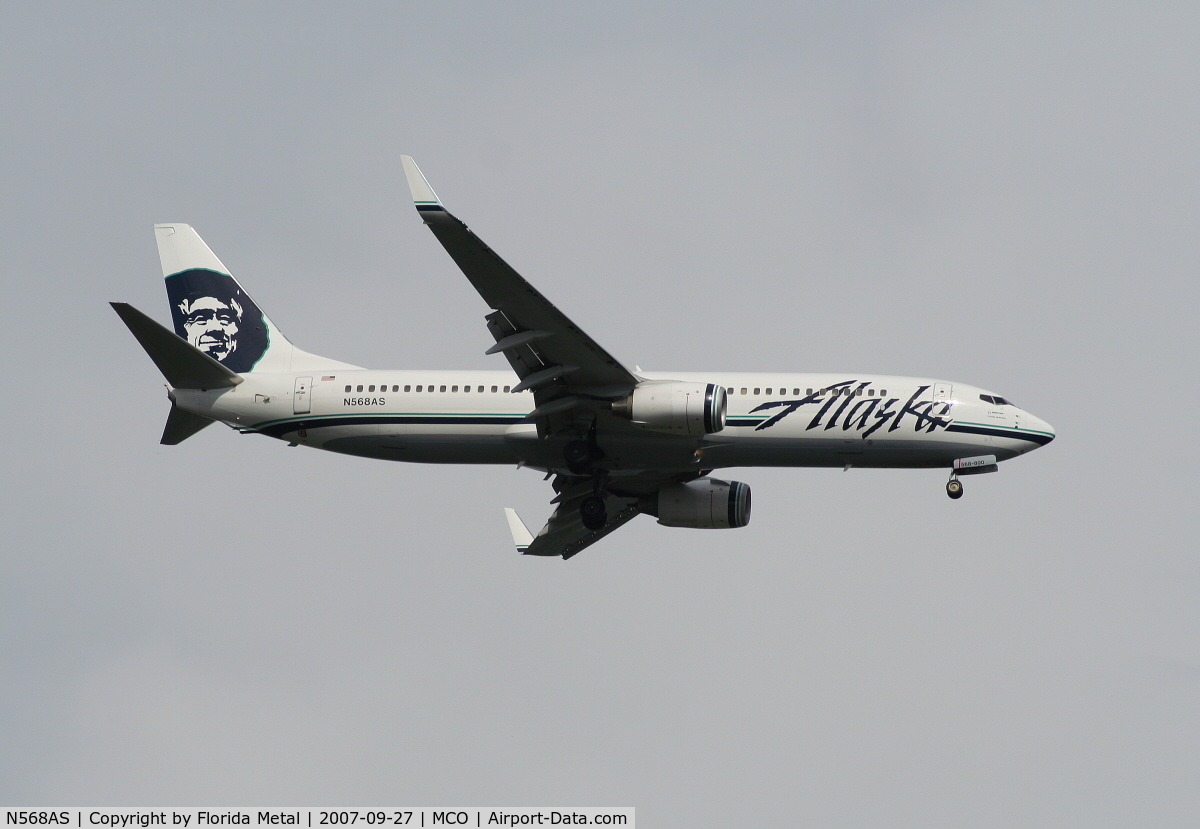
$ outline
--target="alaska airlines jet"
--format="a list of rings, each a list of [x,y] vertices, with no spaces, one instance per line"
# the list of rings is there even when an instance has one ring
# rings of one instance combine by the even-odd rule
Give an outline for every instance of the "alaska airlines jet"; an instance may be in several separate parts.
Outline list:
[[[650,372],[628,368],[582,331],[443,206],[411,158],[403,163],[417,211],[493,312],[484,317],[494,343],[485,353],[506,357],[511,371],[371,370],[304,352],[286,339],[189,225],[155,225],[174,332],[123,302],[112,306],[166,378],[171,406],[161,443],[174,446],[214,422],[303,446],[391,461],[528,466],[553,478],[555,511],[535,538],[512,509],[505,510],[515,545],[522,554],[569,558],[643,512],[667,526],[711,529],[745,527],[750,518],[750,487],[709,476],[718,469],[744,466],[949,469],[948,496],[963,496],[962,476],[995,472],[998,464],[1053,441],[1052,426],[995,394],[973,386],[927,378],[845,373]]]

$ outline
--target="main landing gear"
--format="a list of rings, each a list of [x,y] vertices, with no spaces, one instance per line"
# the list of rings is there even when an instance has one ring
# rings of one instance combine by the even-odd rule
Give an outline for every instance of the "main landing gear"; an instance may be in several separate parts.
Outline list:
[[[958,479],[957,474],[952,472],[949,480],[946,485],[946,491],[948,496],[952,499],[958,499],[962,497],[964,491],[962,482]]]
[[[607,516],[604,498],[598,495],[590,495],[581,500],[579,507],[581,521],[587,529],[594,531],[603,528],[607,522]]]
[[[563,449],[563,457],[569,470],[573,475],[584,476],[592,475],[597,473],[596,462],[604,457],[604,453],[597,444],[595,421],[593,421],[586,434],[568,442]]]
[[[604,457],[604,452],[597,446],[595,421],[585,436],[566,443],[563,449],[563,457],[570,472],[577,476],[590,476],[592,480],[592,493],[581,499],[578,508],[581,521],[587,529],[594,531],[602,529],[607,523],[607,509],[604,495],[607,471],[597,466],[597,462]]]
[[[593,446],[586,440],[573,440],[564,447],[563,456],[569,470],[575,475],[586,475],[591,473],[594,454]]]

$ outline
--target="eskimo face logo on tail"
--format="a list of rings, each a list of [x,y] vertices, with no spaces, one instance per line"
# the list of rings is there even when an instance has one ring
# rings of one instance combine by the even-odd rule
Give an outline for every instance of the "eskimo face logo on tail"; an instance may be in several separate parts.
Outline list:
[[[261,311],[230,276],[210,270],[194,269],[167,276],[166,285],[176,334],[234,372],[249,372],[267,349],[268,341],[265,322]]]

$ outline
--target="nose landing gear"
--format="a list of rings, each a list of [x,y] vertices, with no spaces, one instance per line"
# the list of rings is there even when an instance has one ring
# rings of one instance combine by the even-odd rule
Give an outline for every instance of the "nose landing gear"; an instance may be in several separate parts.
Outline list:
[[[957,474],[952,472],[949,480],[946,485],[946,491],[948,496],[952,499],[958,499],[962,497],[964,490],[962,482],[958,480]]]

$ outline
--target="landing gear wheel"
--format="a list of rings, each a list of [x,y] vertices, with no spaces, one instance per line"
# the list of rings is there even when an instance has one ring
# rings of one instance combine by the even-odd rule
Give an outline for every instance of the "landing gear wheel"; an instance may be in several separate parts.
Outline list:
[[[582,522],[589,530],[600,530],[607,522],[606,506],[603,498],[594,495],[585,497],[580,503],[579,509]]]
[[[956,479],[951,479],[946,485],[946,491],[948,496],[952,499],[957,499],[962,497],[964,489],[962,483]]]
[[[585,475],[590,474],[592,466],[592,448],[586,440],[575,440],[567,444],[564,448],[563,455],[569,470],[575,475]]]

